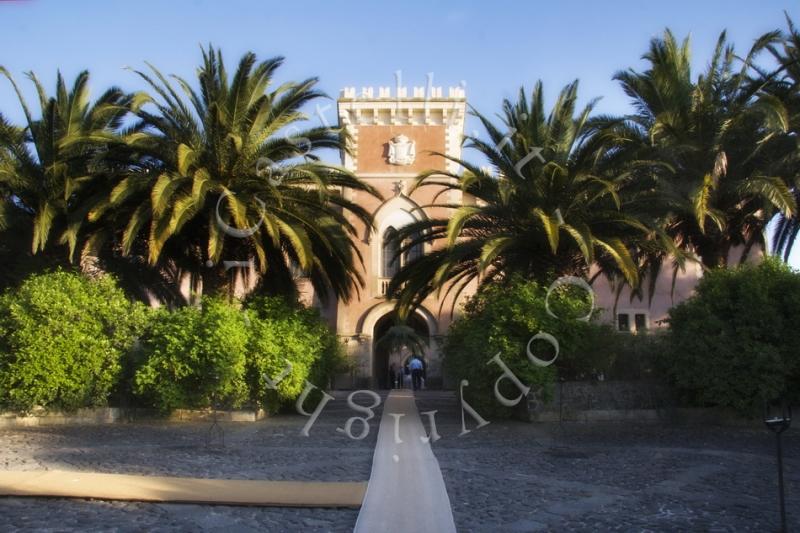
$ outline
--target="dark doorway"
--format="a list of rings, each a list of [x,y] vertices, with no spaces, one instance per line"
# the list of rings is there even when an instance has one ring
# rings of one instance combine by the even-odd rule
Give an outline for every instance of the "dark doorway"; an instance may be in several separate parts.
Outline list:
[[[390,376],[390,366],[393,362],[396,368],[407,363],[411,355],[410,351],[404,351],[400,353],[393,353],[389,346],[384,343],[379,344],[378,341],[383,338],[392,326],[396,324],[396,315],[393,311],[380,318],[374,327],[373,338],[373,381],[379,390],[392,388],[394,380]],[[429,342],[429,332],[426,322],[416,312],[408,319],[407,324],[422,338]],[[424,353],[420,353],[423,363],[427,367]]]

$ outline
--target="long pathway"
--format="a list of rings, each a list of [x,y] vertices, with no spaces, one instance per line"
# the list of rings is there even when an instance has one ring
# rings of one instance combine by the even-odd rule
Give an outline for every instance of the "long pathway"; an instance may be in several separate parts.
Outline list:
[[[450,502],[438,462],[431,449],[411,391],[392,391],[385,402],[373,459],[372,470],[365,498],[354,531],[358,533],[372,533],[380,531],[412,531],[420,533],[444,533],[455,532],[455,526]]]

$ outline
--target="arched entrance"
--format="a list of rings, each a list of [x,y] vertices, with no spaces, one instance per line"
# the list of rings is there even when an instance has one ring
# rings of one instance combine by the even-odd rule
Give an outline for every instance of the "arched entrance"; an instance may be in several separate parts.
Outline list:
[[[393,380],[390,376],[390,368],[393,364],[396,370],[405,365],[413,354],[413,347],[406,346],[402,347],[395,346],[386,340],[386,335],[396,323],[396,316],[395,312],[389,312],[378,320],[375,324],[373,334],[373,366],[372,371],[373,381],[379,389],[388,389],[392,387]],[[430,341],[430,333],[426,321],[415,313],[407,319],[406,324],[429,345]],[[418,354],[427,368],[427,355],[422,351]]]

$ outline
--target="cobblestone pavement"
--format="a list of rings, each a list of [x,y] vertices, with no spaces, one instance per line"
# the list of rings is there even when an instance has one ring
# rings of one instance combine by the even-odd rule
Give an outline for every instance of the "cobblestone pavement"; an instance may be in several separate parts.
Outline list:
[[[441,393],[422,393],[417,401],[420,412],[438,408],[436,423],[441,438],[433,447],[441,467],[459,531],[778,531],[777,477],[774,436],[763,427],[741,428],[684,427],[614,423],[596,424],[535,424],[497,420],[460,438],[460,411],[455,399],[444,399]],[[800,427],[784,433],[784,463],[789,531],[800,531]],[[475,428],[475,422],[467,415],[468,428]]]
[[[366,481],[369,477],[377,427],[381,412],[378,407],[369,435],[363,440],[356,441],[337,431],[349,417],[360,414],[347,408],[343,395],[337,394],[337,400],[328,404],[306,438],[298,435],[307,418],[298,416],[279,416],[255,423],[224,423],[224,448],[216,438],[207,447],[208,423],[137,423],[94,426],[48,426],[0,431],[0,469],[15,470],[50,469],[237,479],[340,481]],[[110,531],[131,532],[154,531],[223,531],[227,533],[245,531],[352,531],[358,514],[357,509],[268,508],[29,498],[0,498],[0,531]],[[368,398],[357,400],[368,405]]]
[[[441,439],[433,445],[442,470],[459,531],[777,531],[777,498],[774,438],[763,429],[709,428],[619,424],[530,424],[497,420],[460,438],[460,410],[452,395],[423,392],[417,400],[420,412],[437,409],[436,422]],[[225,446],[206,446],[207,423],[144,423],[0,430],[0,469],[67,469],[103,472],[250,479],[343,481],[366,480],[369,476],[380,411],[378,407],[367,438],[355,442],[335,429],[357,413],[347,408],[341,393],[325,409],[307,439],[298,435],[306,419],[298,416],[280,416],[256,423],[224,423]],[[269,508],[25,498],[0,498],[0,531],[274,531],[352,531],[358,510]],[[792,428],[784,436],[787,507],[791,531],[800,529],[800,428]],[[468,427],[475,423],[467,416]]]

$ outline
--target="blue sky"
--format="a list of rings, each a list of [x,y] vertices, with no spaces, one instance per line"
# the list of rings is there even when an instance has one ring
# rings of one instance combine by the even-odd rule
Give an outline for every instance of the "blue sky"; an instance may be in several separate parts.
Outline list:
[[[395,72],[400,69],[405,86],[424,86],[432,72],[433,85],[454,86],[465,83],[469,103],[486,114],[496,112],[503,98],[513,97],[520,86],[532,87],[537,79],[543,79],[546,93],[551,97],[565,84],[579,77],[583,99],[602,96],[596,110],[603,113],[624,113],[630,110],[625,96],[611,77],[616,70],[643,67],[640,58],[650,38],[669,26],[680,38],[691,33],[694,65],[699,69],[707,63],[719,32],[724,29],[742,53],[758,35],[770,30],[785,28],[783,10],[800,23],[800,1],[718,1],[535,1],[449,2],[408,0],[400,2],[354,1],[317,1],[173,0],[169,1],[141,0],[116,1],[0,0],[0,63],[21,79],[24,71],[33,70],[49,88],[59,67],[69,80],[82,69],[90,69],[95,94],[111,84],[130,91],[143,88],[138,79],[123,66],[141,67],[148,60],[165,72],[191,77],[200,58],[199,45],[210,42],[221,47],[232,69],[241,54],[251,49],[263,58],[281,54],[288,59],[278,75],[281,81],[320,76],[322,89],[335,98],[343,86],[395,85]],[[0,112],[17,121],[22,115],[8,84],[0,82]],[[335,121],[335,105],[327,111],[328,121]],[[800,248],[792,263],[800,266]]]

